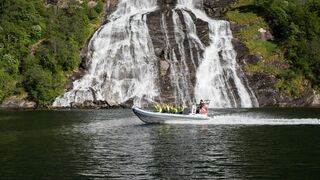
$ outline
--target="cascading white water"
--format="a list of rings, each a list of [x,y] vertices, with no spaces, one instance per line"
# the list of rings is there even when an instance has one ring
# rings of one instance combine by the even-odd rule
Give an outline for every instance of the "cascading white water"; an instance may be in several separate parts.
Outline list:
[[[231,42],[233,37],[230,28],[229,22],[221,20],[214,20],[209,18],[206,14],[196,7],[203,5],[202,0],[178,0],[178,4],[176,8],[183,11],[186,10],[190,11],[198,18],[208,23],[209,27],[209,31],[210,45],[205,48],[203,59],[197,70],[197,80],[195,88],[195,95],[197,100],[203,99],[207,99],[211,100],[210,107],[253,107],[258,106],[257,100],[252,92],[243,85],[236,72],[236,53]],[[183,14],[187,24],[192,24],[192,18],[186,18],[187,12],[183,13]]]
[[[192,66],[191,72],[192,70],[196,71],[198,65],[196,63],[195,59],[200,59],[201,57],[200,52],[205,49],[205,45],[201,41],[197,35],[196,27],[189,13],[182,11],[183,19],[186,29],[185,28],[176,9],[171,10],[172,15],[172,19],[168,20],[173,22],[174,42],[170,44],[169,40],[167,22],[167,18],[164,12],[162,15],[161,24],[165,37],[166,41],[165,54],[166,61],[170,64],[170,73],[171,85],[173,88],[173,93],[175,97],[175,105],[182,104],[187,105],[194,100],[194,96],[191,92],[193,87],[191,79],[190,70],[188,59],[192,60],[191,61]],[[186,41],[188,42],[188,47],[184,46]],[[193,48],[196,49],[196,53],[192,51]],[[171,47],[175,45],[177,46],[177,48]],[[189,52],[185,51],[189,48]],[[191,56],[187,58],[187,54]]]
[[[157,8],[157,4],[156,0],[120,0],[117,10],[108,18],[110,22],[100,28],[95,34],[91,40],[89,47],[91,50],[87,56],[91,57],[89,70],[85,76],[73,83],[73,89],[56,99],[53,106],[57,106],[66,107],[71,106],[71,103],[82,103],[87,100],[92,101],[98,100],[107,101],[110,105],[119,104],[134,98],[134,104],[140,104],[142,99],[152,99],[159,95],[158,89],[155,82],[157,77],[156,58],[146,22],[146,14],[153,11]]]
[[[163,13],[160,21],[165,43],[164,54],[165,60],[170,66],[170,77],[175,104],[187,104],[193,101],[195,96],[196,100],[205,99],[211,99],[211,107],[251,107],[259,105],[252,92],[243,85],[236,72],[236,54],[232,45],[232,35],[228,21],[210,19],[201,9],[203,5],[202,0],[178,0],[177,6],[170,11],[172,15],[171,19]],[[90,42],[88,54],[89,60],[89,68],[87,72],[82,78],[75,81],[72,89],[56,99],[53,106],[66,107],[70,106],[74,103],[83,103],[87,101],[106,101],[112,105],[117,105],[132,99],[135,105],[141,105],[142,100],[152,101],[156,97],[160,97],[160,88],[156,83],[159,78],[159,74],[157,66],[157,60],[147,24],[147,14],[157,9],[157,0],[120,0],[117,9],[109,18],[109,22],[103,26],[95,33]],[[210,44],[206,47],[197,34],[197,28],[194,21],[193,16],[208,23]],[[172,22],[174,38],[170,40],[167,20]],[[196,84],[194,85],[190,72],[196,72]]]

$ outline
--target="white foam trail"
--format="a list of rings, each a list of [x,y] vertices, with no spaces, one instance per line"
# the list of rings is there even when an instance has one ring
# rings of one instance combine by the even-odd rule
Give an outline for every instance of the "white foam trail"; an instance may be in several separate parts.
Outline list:
[[[187,124],[194,125],[320,125],[320,119],[312,118],[303,118],[299,119],[293,118],[294,119],[278,118],[260,118],[250,117],[240,116],[236,115],[236,116],[229,115],[227,116],[216,116],[210,119],[211,120],[185,121],[186,122],[180,121],[174,121],[172,120],[166,121],[166,124],[180,124],[189,125]]]

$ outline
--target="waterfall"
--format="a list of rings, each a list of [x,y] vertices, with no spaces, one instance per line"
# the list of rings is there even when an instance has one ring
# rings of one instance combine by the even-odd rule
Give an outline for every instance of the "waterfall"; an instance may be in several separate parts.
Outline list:
[[[209,29],[209,33],[210,45],[205,49],[202,61],[197,70],[196,78],[195,95],[196,100],[205,99],[211,100],[210,107],[254,107],[258,106],[258,101],[249,87],[245,87],[237,74],[236,53],[231,42],[233,37],[230,28],[229,22],[221,20],[215,20],[210,18],[202,11],[198,7],[202,7],[203,3],[202,0],[179,0],[176,8],[184,11],[183,15],[186,21],[187,12],[185,10],[192,12],[196,17],[208,23]],[[190,17],[187,23],[192,24]]]
[[[156,82],[157,75],[156,58],[146,22],[146,14],[157,9],[157,4],[156,0],[120,0],[117,9],[109,18],[109,22],[96,31],[89,44],[89,48],[88,57],[90,57],[90,66],[87,73],[80,79],[73,82],[73,89],[56,99],[53,106],[57,106],[66,107],[71,106],[71,103],[83,103],[86,101],[98,101],[96,100],[106,101],[112,105],[120,104],[133,98],[135,104],[140,104],[143,99],[151,100],[159,94]]]
[[[178,52],[176,52],[174,48],[171,48],[168,42],[168,37],[167,33],[166,21],[164,17],[162,22],[164,33],[165,31],[166,36],[167,48],[166,46],[165,55],[166,59],[170,64],[170,72],[171,86],[174,88],[175,104],[186,104],[190,101],[191,97],[191,95],[188,88],[192,86],[190,80],[190,78],[188,72],[189,72],[187,64],[185,57],[186,57],[185,52],[185,48],[183,43],[185,39],[185,33],[184,35],[182,24],[177,13],[173,11],[172,18],[172,19],[174,26],[174,35],[176,43],[178,46]],[[178,53],[180,58],[176,57]]]
[[[240,79],[237,74],[238,68],[236,61],[236,53],[232,44],[232,34],[228,21],[210,19],[202,10],[203,0],[178,0],[176,6],[159,12],[160,16],[156,16],[160,22],[156,30],[161,32],[163,37],[157,37],[162,43],[161,51],[164,55],[156,55],[153,40],[147,23],[149,14],[159,10],[157,0],[120,0],[117,9],[108,19],[108,23],[99,28],[90,40],[87,53],[89,67],[85,75],[73,83],[73,88],[56,99],[53,106],[68,107],[75,103],[84,103],[88,101],[105,101],[111,105],[117,105],[132,100],[135,105],[142,106],[144,102],[161,101],[165,99],[171,103],[188,105],[196,100],[205,99],[211,100],[210,107],[253,107],[258,106],[257,100],[249,87],[244,86],[245,81]],[[197,20],[204,22],[208,32],[208,43],[204,43],[197,33]],[[161,65],[160,60],[169,66],[168,70],[164,75],[160,75],[159,69]],[[166,88],[161,82],[171,84]]]
[[[170,16],[166,17],[166,13],[162,13],[161,23],[163,31],[165,35],[165,59],[170,65],[170,75],[171,85],[173,89],[173,94],[175,98],[175,102],[171,102],[171,103],[187,105],[194,101],[194,84],[192,81],[191,73],[196,72],[198,65],[197,60],[203,56],[199,53],[205,49],[205,45],[201,41],[197,35],[196,26],[193,21],[189,13],[185,11],[180,12],[184,15],[182,20],[179,15],[180,11],[177,9],[173,9],[169,12],[172,14],[172,19],[166,19],[171,17]],[[174,42],[170,42],[170,37],[169,39],[168,32],[167,21],[172,21],[173,27]],[[189,64],[187,56],[191,56],[190,57],[191,62]],[[196,52],[193,52],[192,49],[196,49]],[[187,44],[184,42],[188,42]],[[180,21],[183,20],[184,22]]]

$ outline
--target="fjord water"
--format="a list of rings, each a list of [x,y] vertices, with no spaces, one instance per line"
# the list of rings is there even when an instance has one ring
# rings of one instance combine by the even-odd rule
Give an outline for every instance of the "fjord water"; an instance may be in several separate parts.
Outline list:
[[[154,125],[147,125],[138,120],[130,110],[93,110],[49,111],[0,111],[0,178],[41,179],[96,179],[100,178],[109,179],[211,179],[219,178],[234,179],[255,179],[259,178],[270,179],[319,179],[320,165],[320,110],[315,108],[298,108],[296,109],[227,109],[215,110],[215,117],[206,125],[195,122],[188,124],[176,124]]]

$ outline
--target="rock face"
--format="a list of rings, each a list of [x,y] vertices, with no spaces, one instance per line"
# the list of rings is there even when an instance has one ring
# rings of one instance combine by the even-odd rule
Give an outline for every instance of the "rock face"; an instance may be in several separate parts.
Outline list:
[[[116,105],[126,103],[132,98],[135,105],[149,104],[153,102],[170,103],[188,105],[201,99],[211,99],[213,107],[249,107],[256,106],[257,102],[254,95],[243,78],[236,73],[243,74],[236,62],[236,55],[232,43],[232,34],[230,30],[230,25],[227,21],[212,19],[220,17],[225,10],[230,1],[172,0],[144,0],[139,2],[132,0],[125,1],[121,0],[118,4],[116,11],[107,18],[106,24],[96,31],[85,50],[84,62],[81,67],[87,70],[83,75],[70,86],[70,90],[54,101],[54,106],[78,106],[82,104],[86,106],[93,106],[101,101]],[[209,13],[211,18],[207,16],[205,12]]]
[[[291,95],[286,94],[282,94],[275,89],[275,87],[279,80],[275,77],[271,75],[260,73],[256,73],[249,72],[245,73],[246,80],[247,78],[248,84],[252,90],[255,94],[258,100],[260,107],[272,106],[273,107],[297,107],[313,105],[311,104],[316,101],[316,97],[308,81],[304,81],[305,91],[298,97],[294,97]],[[262,60],[261,55],[250,55],[245,45],[238,39],[234,39],[234,46],[237,53],[237,61],[240,66],[244,69],[245,64],[255,64]],[[262,31],[261,36],[261,40],[269,40],[273,38],[269,31]],[[238,31],[242,28],[234,24],[231,27],[234,32]],[[280,64],[279,65],[283,69],[289,68],[286,65]]]
[[[36,108],[36,103],[28,100],[25,98],[28,96],[14,96],[7,98],[1,102],[0,107],[1,108],[8,108],[12,109],[19,108],[28,108],[26,109],[32,108]]]
[[[182,89],[185,89],[184,93],[188,92],[190,97],[194,97],[194,88],[196,80],[196,69],[199,65],[199,60],[201,57],[197,54],[203,54],[203,48],[197,47],[197,45],[191,46],[188,44],[187,39],[181,39],[183,42],[185,55],[181,55],[181,44],[176,40],[177,36],[177,21],[174,21],[174,16],[180,19],[178,23],[182,23],[183,29],[182,33],[187,34],[187,29],[181,10],[173,11],[177,4],[177,0],[166,0],[158,2],[159,9],[158,10],[148,14],[147,22],[150,34],[158,61],[160,74],[159,79],[161,97],[164,103],[170,103],[174,102],[178,92],[173,89],[180,84],[172,83],[171,73],[173,68],[171,61],[179,61],[184,60],[187,64],[188,73],[184,75],[189,77],[187,81],[179,80],[176,82],[178,83],[183,81],[187,86],[181,86]],[[209,44],[208,23],[198,19],[193,14],[192,18],[197,28],[197,34],[203,43],[207,45]],[[172,57],[174,51],[176,57]],[[194,62],[195,66],[190,62]]]
[[[265,41],[268,40],[273,40],[274,38],[270,31],[263,28],[261,28],[258,30],[260,33],[260,37],[261,35],[260,39]]]
[[[207,20],[202,14],[198,14],[190,9],[187,10],[182,6],[188,4],[181,1],[169,0],[164,1],[158,1],[159,10],[148,14],[148,22],[149,31],[158,60],[160,63],[159,67],[160,75],[159,80],[160,88],[160,96],[165,103],[175,102],[180,94],[190,98],[181,99],[182,102],[186,101],[190,102],[194,101],[193,97],[205,97],[209,99],[214,99],[214,107],[251,107],[255,100],[254,95],[251,95],[253,103],[246,104],[240,96],[244,96],[247,92],[240,93],[241,89],[237,84],[237,77],[232,75],[232,70],[225,67],[231,67],[233,52],[232,44],[228,45],[228,41],[231,35],[228,29],[229,24],[222,21]],[[193,8],[204,10],[212,19],[220,19],[226,9],[233,1],[195,1]],[[222,69],[222,72],[213,72],[209,70],[208,73],[213,73],[211,79],[203,86],[214,86],[222,88],[217,91],[224,91],[222,97],[220,93],[213,93],[217,92],[215,88],[204,90],[204,87],[199,88],[199,78],[207,78],[208,74],[198,71],[204,71],[211,68]],[[194,31],[201,42],[193,42],[191,30],[195,30]],[[204,67],[200,67],[200,64],[207,60],[213,62],[216,66],[209,63]],[[225,103],[223,99],[227,96],[232,97],[233,100]],[[182,71],[176,66],[186,68],[187,72]],[[175,76],[187,77],[185,81],[183,78],[171,78]],[[214,73],[222,75],[214,77]],[[176,61],[177,66],[173,64],[172,61]],[[223,85],[218,83],[222,81],[225,81]],[[220,105],[217,101],[223,102]],[[208,94],[214,94],[212,97]],[[197,94],[197,90],[201,89]],[[178,7],[182,5],[181,9]],[[227,92],[229,87],[230,91]],[[220,78],[224,80],[218,80]]]
[[[275,89],[275,84],[276,84],[278,80],[273,76],[260,73],[256,73],[252,74],[247,74],[247,77],[249,80],[250,85],[253,91],[255,92],[261,107],[269,106],[282,107],[297,107],[309,105],[313,102],[314,96],[313,92],[311,88],[307,88],[307,92],[306,90],[300,97],[293,97],[289,95],[282,95],[277,91]],[[308,82],[305,82],[305,86],[308,86]]]
[[[320,94],[315,91],[314,92],[314,96],[313,101],[311,105],[316,107],[320,107]]]
[[[72,86],[68,86],[69,92],[56,101],[56,105],[63,105],[81,108],[92,108],[101,107],[106,108],[119,106],[124,107],[130,107],[135,101],[136,97],[150,101],[166,103],[190,103],[195,100],[197,83],[197,75],[202,60],[209,56],[217,54],[215,58],[222,68],[222,75],[220,79],[217,77],[210,82],[220,82],[223,78],[224,84],[219,86],[224,98],[234,98],[233,102],[229,102],[229,105],[215,103],[220,107],[244,107],[241,98],[245,91],[240,92],[237,84],[242,84],[246,87],[251,98],[245,98],[252,101],[251,106],[256,98],[260,106],[300,106],[310,104],[314,96],[311,91],[306,91],[300,99],[282,95],[275,91],[276,78],[268,75],[256,73],[243,73],[244,64],[257,64],[262,58],[258,55],[249,55],[247,48],[237,39],[233,39],[233,45],[237,53],[236,59],[237,63],[236,68],[238,83],[232,74],[232,70],[223,68],[228,65],[230,59],[226,60],[226,56],[232,59],[233,54],[230,46],[226,46],[230,37],[228,23],[221,22],[213,23],[205,17],[196,14],[186,7],[176,8],[178,4],[187,4],[194,1],[182,0],[152,0],[139,4],[134,1],[130,2],[113,0],[107,0],[104,27],[98,30],[82,52],[83,61],[80,66],[81,71],[72,77],[72,81],[76,80],[79,82],[76,89]],[[223,19],[223,15],[235,0],[194,0],[196,8],[205,12],[210,17],[214,19]],[[261,29],[261,39],[268,40],[273,38],[269,31]],[[89,83],[88,88],[81,80],[88,73],[97,77],[85,77]],[[94,67],[101,72],[95,72],[90,69],[93,61],[99,61]],[[114,47],[108,47],[100,46],[106,42],[114,43]],[[231,29],[236,30],[242,27],[233,24]],[[216,72],[211,70],[206,76],[213,76]],[[216,49],[207,50],[213,44],[217,45]],[[154,80],[154,84],[143,84],[145,82]],[[217,51],[222,45],[225,49],[212,53],[212,51]],[[224,34],[220,40],[211,36],[220,36]],[[108,69],[100,69],[109,65],[114,65]],[[155,69],[145,69],[151,64]],[[227,90],[231,92],[238,91],[237,93],[223,93]],[[140,9],[134,15],[135,8]],[[146,88],[140,90],[136,87]],[[110,61],[106,65],[104,61]],[[148,91],[147,95],[142,93]],[[120,18],[123,14],[124,19]],[[219,43],[215,44],[216,39]],[[153,9],[156,4],[157,8]]]
[[[231,4],[235,2],[235,0],[204,0],[203,3],[203,7],[206,12],[208,15],[209,16],[213,18],[223,18],[224,13],[227,11]]]

